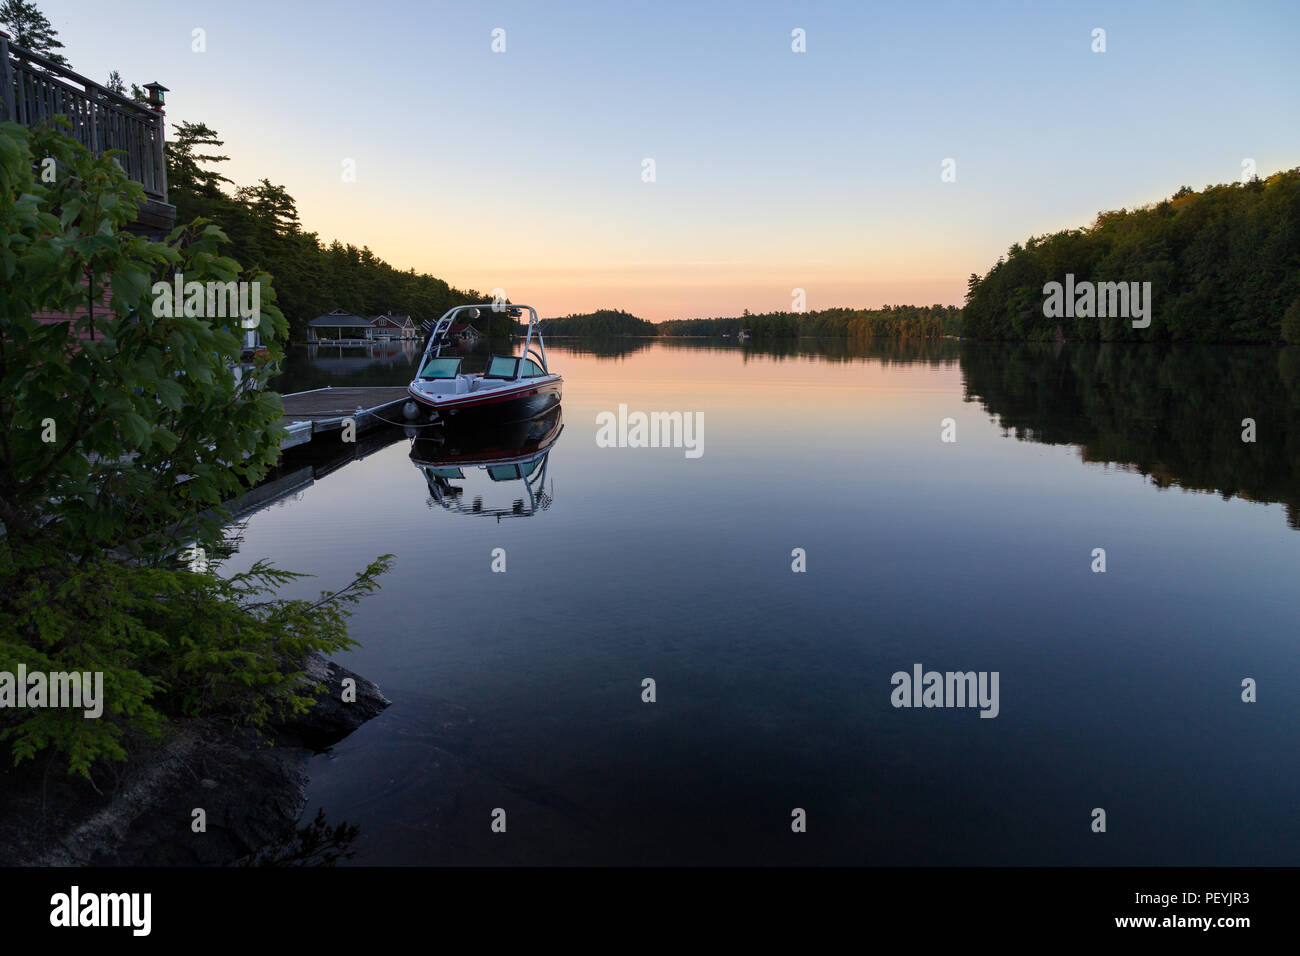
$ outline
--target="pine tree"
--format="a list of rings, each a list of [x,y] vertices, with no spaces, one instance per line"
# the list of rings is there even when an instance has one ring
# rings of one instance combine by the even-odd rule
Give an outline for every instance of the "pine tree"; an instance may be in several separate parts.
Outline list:
[[[64,47],[48,18],[30,0],[4,0],[0,5],[0,22],[10,34],[14,43],[64,66],[68,66],[68,60],[57,51]]]

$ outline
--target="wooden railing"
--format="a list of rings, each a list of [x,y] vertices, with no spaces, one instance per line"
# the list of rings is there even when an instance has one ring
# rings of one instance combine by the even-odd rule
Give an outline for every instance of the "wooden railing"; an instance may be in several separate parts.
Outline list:
[[[164,117],[160,105],[143,105],[118,94],[42,56],[11,43],[6,35],[0,32],[0,121],[12,121],[32,127],[62,113],[70,122],[72,127],[60,129],[98,155],[108,150],[122,150],[116,158],[129,177],[143,185],[147,198],[166,204],[168,198],[164,152]]]

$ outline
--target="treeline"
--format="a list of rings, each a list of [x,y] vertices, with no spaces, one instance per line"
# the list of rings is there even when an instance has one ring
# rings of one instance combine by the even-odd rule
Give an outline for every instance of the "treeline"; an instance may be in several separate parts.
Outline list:
[[[653,323],[622,310],[612,309],[601,309],[587,314],[572,314],[547,320],[543,332],[547,335],[635,336],[656,336],[659,328]]]
[[[922,362],[935,366],[953,365],[957,362],[961,343],[947,339],[887,338],[857,340],[833,338],[777,338],[755,341],[740,354],[743,362],[768,359],[779,361],[799,357],[813,357],[823,362],[839,363],[872,360],[885,365],[904,365]],[[734,347],[717,338],[676,336],[663,338],[640,336],[589,336],[562,342],[564,352],[604,358],[619,358],[656,347],[682,351],[735,351]],[[319,384],[328,384],[328,379],[323,377]],[[385,384],[377,379],[375,384]]]
[[[935,338],[962,333],[962,314],[960,308],[935,304],[931,306],[887,305],[879,309],[834,308],[803,313],[781,312],[754,314],[747,311],[739,318],[703,318],[665,321],[658,325],[659,334],[667,336],[711,336],[736,335],[742,330],[749,330],[755,338],[840,337],[859,339],[884,338]]]
[[[213,167],[229,158],[220,154],[222,139],[204,124],[182,122],[175,127],[175,136],[166,143],[169,199],[176,206],[178,224],[200,216],[215,222],[232,240],[231,254],[250,267],[261,268],[272,275],[280,308],[290,323],[292,339],[303,339],[310,319],[337,308],[364,315],[386,312],[411,316],[418,323],[436,319],[454,305],[485,301],[478,291],[457,289],[435,276],[394,267],[364,248],[338,242],[322,243],[316,233],[302,229],[295,201],[285,188],[262,178],[256,185],[237,187]]]
[[[1242,184],[1210,186],[1198,193],[1185,186],[1169,199],[1142,208],[1101,213],[1090,228],[1068,230],[1014,244],[984,277],[970,275],[964,318],[966,335],[986,339],[1055,339],[1212,342],[1300,342],[1300,167]],[[1044,287],[1049,282],[1064,283],[1068,272],[1076,282],[1150,282],[1150,325],[1136,330],[1127,316],[1047,318]]]

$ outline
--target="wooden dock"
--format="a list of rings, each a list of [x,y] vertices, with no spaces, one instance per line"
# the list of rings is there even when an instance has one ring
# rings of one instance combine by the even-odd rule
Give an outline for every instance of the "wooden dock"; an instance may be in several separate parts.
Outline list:
[[[402,422],[401,408],[409,398],[406,386],[376,387],[329,387],[280,396],[285,413],[281,421],[289,434],[282,442],[282,450],[309,442],[316,434],[341,430],[347,419],[353,419],[357,435],[387,422]]]

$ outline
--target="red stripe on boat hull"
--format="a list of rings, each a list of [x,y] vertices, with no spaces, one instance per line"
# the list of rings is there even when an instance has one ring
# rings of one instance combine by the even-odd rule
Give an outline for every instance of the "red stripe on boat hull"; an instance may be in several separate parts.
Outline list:
[[[459,396],[447,401],[437,401],[426,395],[418,393],[412,386],[408,386],[408,392],[413,400],[442,414],[451,416],[472,415],[478,413],[498,415],[506,417],[531,418],[545,413],[560,403],[562,379],[558,377],[541,384],[509,389],[484,396]]]

